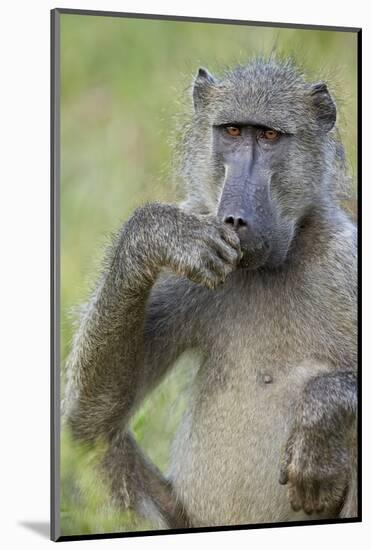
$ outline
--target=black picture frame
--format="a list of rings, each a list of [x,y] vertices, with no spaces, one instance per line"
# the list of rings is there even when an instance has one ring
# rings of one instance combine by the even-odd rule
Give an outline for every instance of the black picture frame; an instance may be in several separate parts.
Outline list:
[[[64,541],[136,537],[152,535],[168,535],[197,532],[229,531],[329,524],[342,524],[362,521],[362,384],[362,359],[361,355],[362,343],[362,260],[361,256],[362,242],[362,29],[354,27],[341,27],[310,24],[306,25],[298,24],[227,19],[207,18],[91,10],[56,8],[51,11],[51,116],[50,120],[51,132],[51,252],[51,413],[51,427],[50,431],[51,449],[51,537],[53,541]],[[174,529],[61,536],[60,531],[60,419],[61,388],[60,383],[61,368],[60,363],[60,19],[63,14],[139,19],[211,23],[296,29],[326,30],[357,33],[357,183],[358,201],[357,205],[358,225],[358,343],[359,375],[358,382],[358,482],[359,510],[356,518],[298,521],[230,526],[207,527],[183,529]]]

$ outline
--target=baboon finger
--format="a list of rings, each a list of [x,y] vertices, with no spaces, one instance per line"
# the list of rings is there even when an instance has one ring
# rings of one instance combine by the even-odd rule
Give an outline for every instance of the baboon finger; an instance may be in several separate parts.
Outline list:
[[[314,508],[317,513],[320,513],[324,511],[325,507],[321,500],[316,500],[314,504]]]
[[[205,263],[209,271],[212,272],[218,276],[222,281],[225,280],[225,279],[227,275],[230,271],[230,267],[224,262],[220,259],[220,257],[213,254],[209,256]]]
[[[318,480],[313,480],[306,488],[306,493],[304,499],[305,504],[304,505],[304,509],[307,513],[311,513],[320,510],[321,506],[319,502],[320,492],[320,484]]]
[[[221,236],[224,241],[229,245],[238,251],[240,251],[240,240],[236,232],[230,228],[225,226],[222,226],[220,233]]]
[[[219,257],[231,264],[236,266],[240,258],[240,253],[234,248],[226,244],[226,242],[219,238],[218,241],[214,242],[214,250],[218,253]]]
[[[302,507],[302,500],[296,486],[290,485],[289,488],[289,499],[291,506],[294,511],[299,511]]]
[[[302,484],[299,489],[299,494],[301,498],[302,502],[302,507],[305,512],[309,515],[311,515],[315,510],[315,502],[316,500],[315,491],[312,485],[308,486],[304,484]]]
[[[337,484],[336,482],[332,482],[324,483],[321,487],[319,492],[318,503],[319,508],[324,509],[331,509],[333,510],[339,508],[344,501],[347,488],[347,485],[344,480],[344,483]]]

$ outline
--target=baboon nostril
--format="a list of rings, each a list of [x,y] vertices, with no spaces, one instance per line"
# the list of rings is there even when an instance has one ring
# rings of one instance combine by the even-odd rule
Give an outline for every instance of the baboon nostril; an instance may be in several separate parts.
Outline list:
[[[227,216],[224,220],[225,223],[229,224],[234,226],[235,224],[235,220],[233,216]]]
[[[244,219],[240,217],[236,217],[232,215],[231,215],[224,217],[224,222],[232,226],[233,226],[234,229],[239,229],[240,227],[247,226],[247,221]]]

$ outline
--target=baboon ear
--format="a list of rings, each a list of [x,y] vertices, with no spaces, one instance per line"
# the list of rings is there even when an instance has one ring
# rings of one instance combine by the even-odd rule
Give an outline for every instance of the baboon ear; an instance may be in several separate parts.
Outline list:
[[[336,120],[336,106],[328,90],[327,86],[323,81],[315,84],[311,85],[310,92],[311,100],[314,110],[316,120],[321,130],[325,133],[329,132],[334,127]]]
[[[198,111],[207,104],[211,89],[216,85],[216,81],[214,77],[204,68],[199,68],[198,72],[194,81],[193,88],[193,100],[195,111]]]

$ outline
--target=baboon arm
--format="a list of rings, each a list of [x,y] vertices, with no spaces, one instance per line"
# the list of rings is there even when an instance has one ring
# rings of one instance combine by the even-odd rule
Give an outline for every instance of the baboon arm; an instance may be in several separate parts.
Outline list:
[[[69,361],[69,378],[67,390],[65,416],[74,436],[81,440],[91,442],[103,438],[107,445],[101,469],[114,501],[120,506],[133,509],[156,520],[170,528],[184,528],[189,526],[188,518],[179,499],[174,493],[171,484],[144,454],[126,428],[131,416],[144,397],[164,376],[189,341],[191,334],[191,325],[187,310],[182,304],[182,289],[184,282],[174,276],[162,281],[151,290],[125,301],[120,295],[113,294],[112,281],[104,280],[83,313],[81,322]],[[171,309],[165,305],[171,303]]]
[[[284,484],[288,483],[290,499],[294,510],[302,508],[308,513],[325,509],[343,517],[357,517],[357,509],[357,373],[351,370],[339,370],[316,376],[308,382],[298,403],[291,432],[286,445],[281,469],[280,482]]]
[[[75,436],[86,441],[92,441],[115,433],[125,427],[139,402],[163,375],[184,347],[191,345],[190,333],[194,321],[189,314],[189,280],[213,289],[234,268],[240,256],[238,237],[235,232],[216,219],[206,219],[191,215],[172,205],[151,204],[138,209],[120,231],[108,252],[102,277],[88,304],[82,312],[67,366],[68,377],[64,413]],[[159,279],[164,266],[178,275]]]
[[[128,432],[129,420],[145,396],[163,377],[181,352],[188,347],[193,347],[195,301],[190,297],[196,284],[190,285],[189,280],[212,289],[234,268],[239,257],[239,240],[233,231],[216,219],[203,219],[190,215],[171,205],[152,204],[137,210],[120,231],[107,254],[106,263],[101,279],[87,306],[83,309],[67,366],[67,383],[63,408],[64,417],[76,439],[91,443],[102,440],[107,446],[108,473],[112,490],[116,496],[131,490],[131,480],[137,476],[141,481],[133,486],[139,493],[130,497],[136,503],[149,498],[154,504],[156,492],[158,496],[157,508],[169,524],[179,526],[178,501],[173,497],[169,484],[137,447]],[[164,265],[176,275],[164,274]]]
[[[65,401],[63,405],[64,415],[75,437],[85,441],[94,441],[103,436],[105,438],[126,427],[130,418],[145,397],[167,373],[179,355],[191,342],[192,324],[186,308],[182,305],[183,281],[173,276],[164,278],[152,288],[144,289],[142,295],[132,296],[128,299],[114,291],[108,274],[105,279],[99,286],[89,304],[84,308],[68,362],[67,371],[68,378]]]
[[[352,370],[341,370],[337,372],[323,376],[322,380],[324,383],[320,385],[321,390],[319,394],[328,417],[333,417],[333,428],[335,433],[343,430],[347,449],[349,456],[349,471],[345,496],[342,506],[339,513],[339,517],[346,518],[354,518],[358,516],[358,462],[357,455],[358,447],[357,440],[358,436],[357,431],[357,421],[358,383],[357,371]],[[334,425],[337,421],[340,425],[340,429]]]
[[[322,415],[321,421],[325,423],[334,422],[347,426],[356,419],[357,411],[357,372],[350,369],[342,369],[332,372],[318,375],[309,381],[304,390],[304,400],[308,407],[312,406],[313,414]]]
[[[323,414],[324,433],[344,434],[343,440],[349,457],[348,465],[349,469],[345,496],[339,514],[343,518],[353,518],[358,516],[358,490],[357,475],[358,471],[357,454],[357,398],[358,380],[356,371],[350,370],[340,370],[333,373],[322,375],[309,384],[308,394],[313,395],[314,401],[317,401],[317,414]]]

